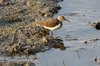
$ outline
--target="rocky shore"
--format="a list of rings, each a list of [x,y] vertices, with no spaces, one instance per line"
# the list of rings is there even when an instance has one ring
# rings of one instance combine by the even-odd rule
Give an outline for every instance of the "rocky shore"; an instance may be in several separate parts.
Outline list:
[[[13,0],[9,1],[6,1],[2,0],[5,1],[1,3],[0,6],[0,23],[5,23],[5,22],[9,23],[22,22],[32,22],[45,19],[49,17],[51,17],[56,13],[57,13],[60,8],[61,10],[61,7],[56,3],[60,1],[56,0],[48,0],[50,1],[44,0],[20,0],[22,1],[18,0],[14,0],[14,3],[13,1],[12,3]]]
[[[29,25],[33,22],[40,20],[49,19],[47,18],[53,17],[54,14],[59,12],[57,11],[62,8],[56,3],[63,0],[0,0],[0,59],[0,65],[3,66],[35,66],[34,61],[36,59],[35,54],[39,52],[43,52],[50,49],[51,48],[60,48],[62,50],[66,49],[66,47],[64,47],[63,42],[60,38],[56,37],[54,37],[48,34],[43,27],[39,26],[27,26]],[[28,58],[29,60],[30,56],[31,56],[32,61],[19,59],[18,58],[15,62],[16,56],[23,58],[23,56],[25,56],[24,58],[26,59]],[[8,58],[10,59],[7,59]],[[11,59],[12,58],[14,59]]]

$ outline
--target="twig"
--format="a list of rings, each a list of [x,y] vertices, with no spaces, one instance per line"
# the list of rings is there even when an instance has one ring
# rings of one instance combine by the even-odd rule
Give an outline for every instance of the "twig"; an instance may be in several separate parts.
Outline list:
[[[76,50],[79,60],[80,59],[80,55],[78,50]]]
[[[11,41],[11,43],[13,43],[15,39],[15,35],[13,35]]]
[[[62,59],[62,64],[65,66],[66,66],[63,60]]]
[[[88,40],[84,42],[86,44],[90,42],[93,43],[91,42],[95,42],[99,40],[100,40],[99,38],[94,38],[89,40]]]
[[[23,37],[27,39],[27,36],[24,35],[21,30],[18,30],[21,34]]]

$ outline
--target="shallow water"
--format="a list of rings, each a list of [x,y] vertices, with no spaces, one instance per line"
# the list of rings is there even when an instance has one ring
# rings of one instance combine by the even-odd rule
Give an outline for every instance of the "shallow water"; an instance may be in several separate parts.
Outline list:
[[[64,23],[63,27],[60,29],[56,31],[54,31],[54,35],[56,36],[60,36],[61,37],[63,41],[65,46],[67,47],[67,46],[71,47],[63,51],[59,49],[54,49],[54,48],[49,51],[42,53],[38,53],[37,56],[39,56],[39,60],[38,58],[35,62],[38,66],[64,66],[65,63],[65,66],[100,66],[100,65],[93,60],[96,57],[100,57],[100,40],[93,42],[92,41],[87,43],[88,44],[83,43],[86,41],[90,41],[88,40],[97,38],[100,39],[100,31],[95,29],[95,28],[90,26],[88,23],[89,21],[91,22],[95,22],[100,20],[100,0],[64,0],[64,1],[59,3],[62,7],[63,8],[59,11],[60,12],[53,17],[56,17],[60,15],[64,16],[70,20],[71,22],[72,23],[64,22]],[[77,38],[77,40],[72,40],[68,41],[66,37],[68,36],[69,35],[74,38]],[[76,51],[77,49],[78,51],[78,52]]]

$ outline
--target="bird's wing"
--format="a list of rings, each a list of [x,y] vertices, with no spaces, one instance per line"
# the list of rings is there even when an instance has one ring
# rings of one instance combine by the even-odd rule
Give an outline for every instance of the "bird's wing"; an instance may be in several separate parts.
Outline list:
[[[49,19],[45,21],[42,23],[46,26],[50,27],[54,27],[54,26],[59,24],[59,21],[56,19]]]
[[[35,22],[34,21],[33,25],[37,25],[38,24],[39,25],[51,27],[55,27],[54,26],[59,24],[59,21],[56,19],[49,18],[51,19],[41,21]]]

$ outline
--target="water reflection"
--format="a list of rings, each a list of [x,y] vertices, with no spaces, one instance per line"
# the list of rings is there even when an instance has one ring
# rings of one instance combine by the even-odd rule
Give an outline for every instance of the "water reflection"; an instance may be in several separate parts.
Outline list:
[[[65,39],[66,37],[66,41],[70,41],[79,40],[77,38],[72,35],[68,35],[70,34],[66,35]]]
[[[99,3],[100,5],[100,0],[91,0],[93,1],[89,0],[64,0],[64,1],[59,4],[62,6],[62,9],[59,11],[60,12],[53,17],[56,17],[60,15],[64,16],[70,20],[71,20],[71,21],[70,25],[69,23],[64,23],[64,26],[60,29],[59,30],[54,32],[54,35],[57,36],[61,36],[61,37],[63,40],[64,46],[69,46],[71,47],[64,51],[54,50],[54,49],[47,52],[38,54],[39,57],[40,55],[40,59],[37,60],[36,64],[39,64],[41,66],[62,66],[61,61],[62,59],[66,65],[69,66],[99,66],[98,64],[91,60],[92,59],[96,57],[99,57],[100,55],[100,51],[97,50],[100,50],[100,41],[95,41],[98,40],[100,37],[100,31],[94,30],[96,29],[91,26],[87,24],[88,21],[95,22],[100,20],[100,8]],[[80,60],[77,56],[78,53],[75,52],[77,51],[73,50],[77,48],[77,47],[81,48],[85,48],[86,49],[82,49],[78,50],[78,51],[80,55]],[[90,39],[92,38],[98,38],[94,40],[94,39],[91,41]],[[82,42],[87,41],[88,44],[85,44]],[[69,35],[69,36],[67,35],[68,33]],[[58,47],[57,45],[56,47]],[[94,41],[96,42],[93,42]]]
[[[51,47],[55,48],[59,48],[61,50],[66,50],[67,46],[66,48],[63,43],[59,43],[61,44],[58,43],[56,44],[55,44]]]
[[[52,43],[52,47],[58,49],[62,50],[66,50],[67,47],[65,47],[62,39],[61,38],[57,38],[53,40],[55,41],[53,45]]]

